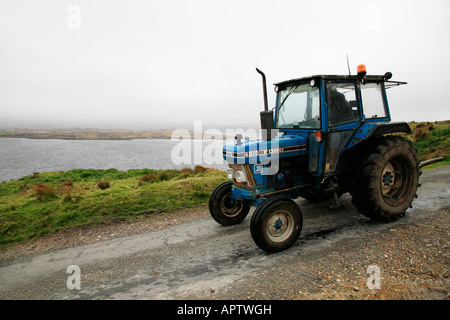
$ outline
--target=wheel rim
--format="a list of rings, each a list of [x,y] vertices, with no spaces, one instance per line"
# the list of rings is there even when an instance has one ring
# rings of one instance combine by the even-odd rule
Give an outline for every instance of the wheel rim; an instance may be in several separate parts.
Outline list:
[[[408,193],[411,183],[412,172],[411,168],[405,160],[401,158],[394,158],[387,162],[382,172],[381,179],[381,192],[384,199],[387,203],[391,205],[395,205],[403,202]]]
[[[243,207],[243,202],[235,199],[232,199],[231,195],[227,194],[221,200],[220,205],[220,209],[223,214],[228,217],[234,217],[238,215],[241,211]]]
[[[291,213],[287,211],[283,210],[279,210],[274,212],[268,220],[266,226],[266,233],[269,239],[274,242],[282,242],[289,238],[292,233],[294,229],[294,219]]]
[[[381,179],[381,187],[383,196],[384,196],[388,195],[390,191],[394,188],[395,182],[395,170],[391,162],[388,162],[384,167]]]

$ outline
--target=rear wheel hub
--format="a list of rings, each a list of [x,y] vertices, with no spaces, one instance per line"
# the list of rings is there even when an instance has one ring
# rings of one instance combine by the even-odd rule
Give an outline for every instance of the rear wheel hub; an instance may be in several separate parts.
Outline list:
[[[385,167],[383,171],[381,179],[382,185],[381,187],[383,195],[387,195],[391,190],[395,184],[395,173],[393,165],[389,162],[388,162]]]

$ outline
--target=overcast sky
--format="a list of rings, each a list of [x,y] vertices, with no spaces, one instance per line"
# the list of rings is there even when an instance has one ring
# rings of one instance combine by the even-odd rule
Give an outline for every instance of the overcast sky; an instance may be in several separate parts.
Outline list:
[[[275,97],[272,84],[283,80],[317,74],[347,74],[346,54],[348,53],[352,74],[360,63],[365,63],[369,74],[393,73],[393,80],[407,81],[408,85],[387,90],[393,121],[429,121],[450,119],[450,98],[449,81],[450,69],[449,18],[450,0],[411,1],[383,0],[371,1],[287,1],[163,0],[159,1],[129,0],[1,0],[0,5],[0,126],[16,126],[46,124],[55,127],[79,126],[88,127],[132,128],[189,127],[197,120],[216,127],[259,126],[259,113],[263,107],[261,77],[255,72],[255,66],[266,72],[270,107],[274,105]]]

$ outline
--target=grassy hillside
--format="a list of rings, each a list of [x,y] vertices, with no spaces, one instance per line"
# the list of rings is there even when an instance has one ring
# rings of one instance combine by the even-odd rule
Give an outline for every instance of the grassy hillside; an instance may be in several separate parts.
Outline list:
[[[441,165],[450,164],[450,121],[442,121],[440,122],[422,122],[418,123],[414,122],[409,123],[411,130],[411,134],[402,134],[405,138],[409,139],[417,150],[419,158],[422,161],[442,156],[446,160],[423,168],[430,168]]]
[[[131,220],[138,216],[165,211],[207,203],[211,191],[220,183],[226,180],[226,174],[222,171],[200,167],[193,169],[154,171],[149,169],[120,171],[114,169],[104,170],[74,170],[63,172],[36,173],[14,181],[0,183],[0,247],[11,243],[23,241],[34,237],[52,233],[58,230],[77,226],[108,222],[115,220]]]

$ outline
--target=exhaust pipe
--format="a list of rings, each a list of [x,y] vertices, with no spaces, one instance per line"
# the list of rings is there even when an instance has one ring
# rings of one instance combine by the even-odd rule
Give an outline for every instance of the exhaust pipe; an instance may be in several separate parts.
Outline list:
[[[262,71],[257,68],[256,67],[256,71],[262,76],[263,88],[264,107],[264,111],[261,111],[260,114],[262,134],[262,137],[264,141],[268,141],[272,139],[272,130],[274,129],[273,110],[268,110],[267,88],[265,75]]]
[[[267,111],[268,111],[268,107],[267,92],[266,79],[265,75],[262,71],[257,68],[256,67],[256,71],[262,76],[263,88],[264,106],[264,110]]]

